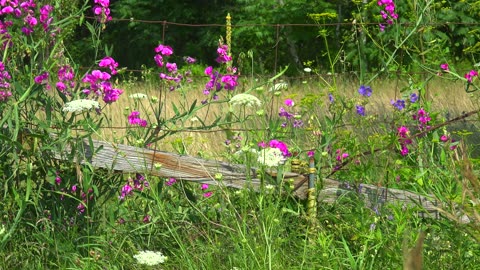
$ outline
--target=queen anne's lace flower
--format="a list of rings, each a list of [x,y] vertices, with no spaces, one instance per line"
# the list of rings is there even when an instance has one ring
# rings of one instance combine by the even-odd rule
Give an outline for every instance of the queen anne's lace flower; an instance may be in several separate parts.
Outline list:
[[[100,106],[98,102],[94,100],[84,99],[77,99],[79,100],[75,100],[65,103],[63,109],[64,112],[81,112],[87,110],[100,108]]]
[[[256,106],[261,106],[262,102],[256,97],[252,95],[248,94],[237,94],[230,99],[229,103],[234,106],[237,105],[241,105],[249,107]]]
[[[145,94],[141,93],[135,93],[128,96],[133,99],[145,99],[149,97]]]
[[[264,164],[265,166],[272,167],[278,166],[284,163],[286,159],[285,158],[281,150],[277,148],[266,148],[261,150],[260,154],[257,160],[260,163]]]
[[[148,265],[152,266],[157,265],[161,263],[164,263],[167,258],[168,257],[164,256],[161,252],[150,251],[146,250],[147,251],[140,251],[139,254],[133,256],[138,262],[140,264]]]

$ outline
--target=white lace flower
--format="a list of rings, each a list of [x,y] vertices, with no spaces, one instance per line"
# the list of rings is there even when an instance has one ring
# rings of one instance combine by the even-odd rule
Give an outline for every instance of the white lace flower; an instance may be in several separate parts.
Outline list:
[[[77,99],[79,100],[75,100],[65,103],[63,109],[61,109],[65,112],[81,112],[87,110],[89,110],[95,108],[100,108],[100,106],[98,102],[94,100],[84,99]]]
[[[145,99],[149,97],[145,94],[141,93],[135,93],[128,96],[133,99]]]
[[[257,160],[258,162],[263,164],[266,166],[270,167],[274,167],[282,164],[285,162],[285,158],[281,150],[277,148],[266,148],[261,151],[259,156]]]
[[[303,69],[305,70],[304,71],[308,73],[309,73],[313,70],[312,69],[307,67]]]
[[[241,105],[249,107],[256,106],[261,106],[262,102],[256,97],[252,95],[248,94],[237,94],[230,99],[229,103],[234,106],[237,105]]]
[[[164,256],[161,252],[150,251],[146,250],[144,251],[140,251],[139,254],[133,256],[137,261],[140,264],[148,265],[153,266],[162,263],[164,263],[167,258],[168,257]]]

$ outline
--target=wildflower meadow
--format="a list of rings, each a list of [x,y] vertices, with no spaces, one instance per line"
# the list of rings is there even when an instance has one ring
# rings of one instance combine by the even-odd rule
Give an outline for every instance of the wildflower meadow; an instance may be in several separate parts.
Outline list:
[[[398,0],[348,1],[360,8],[352,24],[351,43],[339,50],[327,46],[334,35],[323,23],[339,15],[333,12],[304,14],[306,19],[318,24],[316,37],[326,50],[317,52],[326,62],[300,58],[302,69],[275,64],[274,73],[254,74],[255,66],[271,62],[251,53],[236,53],[235,13],[220,15],[225,18],[224,33],[207,48],[214,64],[206,64],[163,40],[143,39],[152,67],[135,74],[115,60],[115,48],[102,43],[105,31],[116,21],[109,0],[81,1],[79,9],[68,9],[64,1],[2,0],[0,8],[0,269],[387,269],[480,269],[480,196],[478,134],[479,95],[478,63],[451,59],[442,48],[420,51],[412,37],[429,30],[422,24],[433,16],[439,1],[416,2],[414,13],[405,14]],[[89,45],[80,44],[94,56],[93,60],[75,58],[79,44],[71,44],[78,26],[89,35]],[[337,67],[346,65],[342,55],[357,55],[359,70],[339,73]],[[403,68],[406,54],[417,72],[403,77],[394,75]],[[367,54],[378,55],[378,69],[366,73]],[[400,23],[404,15],[415,20],[407,26]]]

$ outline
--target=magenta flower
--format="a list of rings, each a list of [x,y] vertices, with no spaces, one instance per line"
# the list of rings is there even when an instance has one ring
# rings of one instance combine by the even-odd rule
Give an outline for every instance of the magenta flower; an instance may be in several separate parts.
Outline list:
[[[165,184],[165,185],[170,186],[172,186],[175,182],[176,184],[176,179],[174,178],[169,178]]]
[[[311,151],[308,151],[307,154],[308,157],[313,157],[315,153],[312,149]]]
[[[118,73],[117,71],[118,63],[111,57],[107,57],[109,56],[105,57],[99,62],[99,67],[108,67],[110,70],[112,75],[116,75]]]
[[[444,63],[440,65],[440,68],[445,71],[449,71],[449,65],[446,63]]]
[[[468,73],[464,75],[466,76],[463,76],[467,79],[468,83],[472,83],[473,78],[478,76],[478,72],[474,70],[472,70]]]
[[[234,75],[225,75],[221,78],[221,82],[224,83],[224,88],[227,90],[235,90],[235,89],[238,84],[237,80],[238,78],[238,76]]]
[[[289,153],[288,146],[283,141],[275,140],[271,140],[269,143],[269,147],[274,148],[275,148],[279,149],[282,153],[284,157],[288,157],[291,156],[291,153]]]
[[[205,183],[201,185],[201,189],[204,190],[208,189],[209,187],[209,185]]]
[[[137,125],[142,127],[146,127],[147,126],[147,122],[145,119],[141,119],[140,116],[140,112],[136,111],[132,111],[130,115],[128,117],[128,121],[130,125]]]
[[[169,46],[164,45],[160,44],[155,48],[155,52],[160,54],[164,56],[169,56],[173,54],[173,49]]]
[[[113,19],[112,18],[110,15],[109,2],[109,0],[94,0],[95,5],[94,5],[93,9],[93,13],[97,16],[98,20],[102,23],[105,23]]]
[[[293,100],[291,99],[286,99],[284,102],[285,105],[289,107],[293,107],[295,104]]]
[[[216,60],[219,63],[226,63],[230,61],[232,61],[232,57],[228,55],[228,46],[226,45],[220,45],[222,46],[218,47],[217,52],[218,56]]]
[[[166,63],[166,67],[169,72],[171,73],[175,73],[177,71],[177,67],[176,63]]]
[[[212,66],[208,66],[205,70],[205,72],[204,70],[205,75],[210,76],[212,75],[213,68]]]
[[[444,142],[448,141],[449,139],[449,137],[445,135],[442,135],[440,138],[441,141]]]
[[[209,191],[211,192],[207,192],[202,195],[206,198],[207,198],[211,197],[213,194],[213,192]]]
[[[49,73],[47,72],[43,72],[43,73],[39,75],[34,78],[34,82],[37,84],[43,84],[47,82],[49,75]]]

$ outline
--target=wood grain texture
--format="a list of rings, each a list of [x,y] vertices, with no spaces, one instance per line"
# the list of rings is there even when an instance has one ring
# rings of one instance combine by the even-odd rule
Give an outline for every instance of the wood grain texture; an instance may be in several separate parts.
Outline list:
[[[245,188],[259,189],[261,181],[258,177],[256,168],[249,168],[245,166],[166,152],[100,141],[93,140],[91,145],[86,141],[76,146],[77,152],[76,162],[83,164],[90,164],[95,167],[115,171],[120,171],[124,173],[141,173],[168,178],[173,177],[179,180],[190,181],[240,189]],[[318,192],[318,202],[330,204],[337,202],[341,198],[349,197],[358,200],[363,200],[366,206],[372,209],[378,209],[390,203],[399,204],[403,207],[415,207],[421,217],[441,218],[441,213],[444,206],[433,198],[402,190],[382,187],[366,184],[353,185],[353,184],[332,179],[324,179],[320,181],[316,180],[321,188]],[[301,199],[306,199],[308,186],[306,176],[289,172],[284,175],[287,179],[293,179],[294,191],[295,196]],[[66,157],[73,147],[66,147],[62,153],[56,153],[56,159],[68,160]],[[456,220],[464,223],[469,222],[468,218],[464,216]],[[216,174],[222,174],[222,181],[215,180]],[[160,169],[156,168],[161,165]]]

